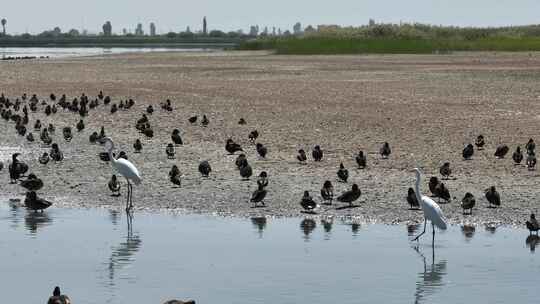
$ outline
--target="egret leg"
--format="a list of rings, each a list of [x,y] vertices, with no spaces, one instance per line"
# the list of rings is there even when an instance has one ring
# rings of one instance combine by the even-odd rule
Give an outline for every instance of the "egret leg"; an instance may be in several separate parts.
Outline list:
[[[424,234],[425,234],[426,230],[427,220],[425,220],[424,223],[424,229],[422,233],[421,233],[412,240],[413,241],[418,240],[420,237],[421,236]]]
[[[131,210],[133,208],[132,197],[133,191],[132,184],[129,185],[130,189],[130,200],[129,198],[130,202],[129,209]]]
[[[434,245],[435,232],[435,228],[433,222],[432,225],[432,232],[433,230],[432,235],[432,248]]]

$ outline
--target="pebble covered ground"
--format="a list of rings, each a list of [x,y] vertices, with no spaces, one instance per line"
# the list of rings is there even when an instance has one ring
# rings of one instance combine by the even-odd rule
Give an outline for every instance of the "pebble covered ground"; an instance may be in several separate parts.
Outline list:
[[[30,143],[16,133],[12,122],[0,121],[1,138],[0,159],[7,165],[14,150],[22,152],[20,159],[30,164],[32,171],[44,180],[45,186],[38,194],[56,203],[53,207],[94,207],[124,209],[124,197],[111,197],[107,185],[113,168],[98,158],[103,146],[88,143],[89,135],[104,125],[119,150],[125,150],[142,173],[143,183],[133,188],[135,209],[216,214],[228,216],[299,216],[301,209],[299,203],[305,189],[320,203],[319,193],[324,180],[331,180],[338,195],[357,182],[362,192],[358,208],[336,210],[341,204],[319,208],[319,215],[350,217],[362,222],[400,223],[422,221],[422,211],[410,211],[405,199],[408,187],[413,187],[415,178],[411,168],[419,167],[424,171],[423,193],[428,195],[427,179],[434,175],[440,177],[439,168],[446,160],[452,164],[454,180],[444,181],[454,199],[441,207],[451,223],[485,225],[521,225],[539,206],[538,171],[512,164],[511,154],[518,144],[523,148],[529,137],[540,139],[540,53],[459,53],[447,55],[285,56],[257,52],[213,52],[208,53],[174,53],[128,54],[97,57],[1,62],[0,92],[13,99],[27,92],[49,102],[49,93],[66,94],[70,100],[84,92],[93,99],[101,89],[114,103],[132,97],[137,103],[132,109],[110,114],[110,107],[101,105],[84,119],[87,128],[78,134],[74,128],[80,116],[62,111],[48,118],[43,112],[31,114],[29,129],[37,118],[44,124],[54,123],[57,130],[53,138],[64,152],[65,161],[40,165],[37,157],[50,148],[43,148],[36,133],[36,142]],[[228,156],[223,146],[229,137],[243,146],[254,172],[250,181],[242,181],[234,163],[236,156]],[[249,199],[256,186],[256,177],[263,169],[269,173],[267,208],[252,208]],[[150,140],[135,129],[136,122],[150,103],[157,110],[149,117],[156,135]],[[25,189],[9,183],[9,175],[5,167],[0,173],[0,188],[4,197],[23,197]],[[473,142],[479,133],[486,137],[486,150],[475,152],[472,160],[464,161],[461,156],[464,145]],[[176,159],[167,159],[165,149],[174,128],[180,129],[185,144],[177,148]],[[259,159],[247,134],[258,129],[259,139],[270,150],[266,160]],[[489,209],[483,191],[494,184],[501,193],[502,207]],[[463,216],[460,201],[467,191],[476,196],[476,206],[472,216]],[[173,188],[167,173],[175,163],[183,173],[182,188]],[[200,160],[209,160],[213,170],[209,179],[202,179],[197,170]],[[368,153],[368,168],[357,170],[354,157],[360,149]],[[350,171],[349,183],[338,182],[336,174],[341,161]],[[189,116],[206,114],[210,121],[208,127],[188,123]],[[498,144],[507,144],[511,150],[505,159],[495,159],[493,154]],[[316,163],[310,159],[311,149],[320,144],[325,154],[322,162]],[[384,141],[390,142],[392,153],[386,161],[377,154]],[[300,147],[308,151],[308,165],[300,165],[294,157]],[[70,125],[76,133],[70,143],[63,141],[61,129]],[[132,145],[138,137],[143,141],[143,153],[134,154]],[[167,99],[171,99],[174,110],[168,113],[158,106]],[[245,118],[247,125],[238,125],[239,118]]]

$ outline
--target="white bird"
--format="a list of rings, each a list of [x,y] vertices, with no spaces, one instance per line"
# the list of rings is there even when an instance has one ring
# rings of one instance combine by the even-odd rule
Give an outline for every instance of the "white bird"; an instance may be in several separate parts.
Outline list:
[[[116,171],[126,179],[128,187],[127,188],[128,194],[127,192],[126,212],[128,212],[133,208],[132,199],[132,186],[130,180],[137,185],[141,183],[142,179],[138,170],[133,163],[123,158],[116,159],[113,155],[114,143],[111,138],[105,137],[103,140],[105,145],[104,146],[105,150],[108,154],[112,164]]]
[[[439,205],[429,197],[420,194],[421,171],[417,168],[413,169],[416,173],[416,186],[415,184],[416,192],[416,196],[418,201],[423,211],[425,220],[424,223],[424,231],[414,238],[413,241],[416,240],[426,232],[427,220],[431,221],[433,231],[433,235],[432,244],[434,244],[435,232],[435,225],[440,229],[445,230],[447,229],[447,221]]]

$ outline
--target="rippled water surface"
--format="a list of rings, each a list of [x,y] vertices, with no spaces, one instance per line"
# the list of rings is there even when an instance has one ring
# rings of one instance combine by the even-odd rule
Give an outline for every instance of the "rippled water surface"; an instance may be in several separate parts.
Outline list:
[[[405,226],[359,225],[353,220],[323,219],[236,219],[216,217],[135,213],[131,226],[125,214],[107,210],[53,209],[34,214],[7,202],[0,203],[0,284],[4,303],[44,303],[55,285],[60,285],[75,303],[161,303],[170,298],[195,299],[199,303],[519,303],[532,303],[537,301],[540,278],[540,259],[534,251],[538,238],[528,236],[528,231],[505,228],[490,229],[453,226],[445,233],[437,233],[435,249],[431,247],[431,233],[419,242],[410,242],[411,229]]]
[[[41,56],[54,58],[101,55],[111,54],[128,53],[155,52],[176,51],[181,52],[202,51],[207,49],[195,48],[162,48],[142,47],[138,48],[134,47],[127,48],[113,47],[74,47],[70,48],[54,47],[41,48],[39,47],[0,47],[0,58],[5,57],[22,57],[26,56],[37,57],[41,57]]]

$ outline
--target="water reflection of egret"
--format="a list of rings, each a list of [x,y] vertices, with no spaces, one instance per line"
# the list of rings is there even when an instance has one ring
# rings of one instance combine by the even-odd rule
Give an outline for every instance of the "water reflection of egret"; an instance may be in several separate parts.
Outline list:
[[[315,220],[308,218],[305,219],[300,222],[300,227],[304,235],[304,239],[305,241],[309,241],[310,239],[310,234],[314,231],[316,227],[316,223]]]
[[[540,237],[536,235],[530,234],[532,235],[527,236],[526,240],[526,244],[530,249],[531,253],[534,253],[536,248],[538,245],[540,241]]]
[[[127,219],[127,233],[125,241],[121,242],[119,245],[112,247],[112,252],[108,262],[109,278],[109,286],[114,286],[115,274],[118,271],[132,264],[135,260],[134,256],[140,249],[142,242],[138,234],[134,234],[132,227],[133,215],[129,214],[126,215]]]
[[[263,237],[263,233],[265,229],[267,224],[267,220],[266,217],[252,217],[251,220],[253,226],[257,231],[259,235],[259,239]]]
[[[415,303],[429,302],[424,300],[427,297],[434,294],[445,285],[443,281],[443,277],[447,274],[446,270],[447,266],[447,260],[442,260],[435,264],[435,249],[432,245],[432,261],[431,265],[427,265],[425,256],[420,252],[418,246],[412,248],[422,257],[423,261],[424,267],[423,271],[418,273],[418,279],[416,284],[415,299]]]

